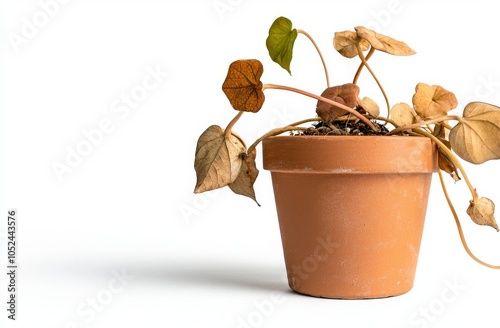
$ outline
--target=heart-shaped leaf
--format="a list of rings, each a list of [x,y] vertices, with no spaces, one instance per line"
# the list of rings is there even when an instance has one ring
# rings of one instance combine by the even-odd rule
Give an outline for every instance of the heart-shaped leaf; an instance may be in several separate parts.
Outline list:
[[[390,113],[391,117],[392,120],[399,126],[403,126],[412,124],[415,118],[411,106],[406,103],[398,103],[393,106]]]
[[[489,104],[478,102],[472,102],[465,107],[462,120],[451,130],[449,138],[453,149],[460,157],[469,162],[476,164],[480,164],[489,160],[500,158],[500,108]]]
[[[417,53],[412,49],[405,43],[401,41],[396,40],[392,38],[378,33],[362,26],[359,26],[355,28],[358,37],[366,40],[370,43],[372,47],[376,49],[393,55],[402,56],[412,55]]]
[[[228,73],[222,87],[233,108],[239,111],[258,112],[261,108],[264,102],[265,98],[263,91],[262,92],[263,85],[260,79],[263,73],[263,66],[261,62],[254,59],[248,60],[238,60],[232,63],[229,68]]]
[[[347,84],[330,87],[324,90],[321,96],[332,100],[352,108],[356,106],[358,102],[360,89],[357,85],[351,83],[347,83]],[[324,122],[329,123],[338,117],[348,112],[347,111],[339,107],[320,101],[318,101],[317,106],[316,113],[321,117]]]
[[[291,74],[290,65],[292,59],[294,43],[298,34],[296,29],[292,29],[292,23],[287,17],[278,17],[273,23],[270,28],[268,37],[266,40],[266,45],[271,59],[285,69]]]
[[[233,192],[253,199],[259,206],[261,205],[257,202],[253,185],[259,173],[255,163],[256,153],[255,149],[249,154],[242,154],[243,160],[239,174],[235,181],[228,185]]]
[[[495,205],[489,198],[482,197],[475,201],[470,201],[470,204],[467,210],[467,213],[476,224],[481,225],[486,225],[492,227],[498,231],[500,230],[497,224],[494,215]]]
[[[223,128],[213,125],[206,129],[198,139],[195,156],[195,163],[194,165],[197,177],[196,186],[194,192],[198,193],[223,187],[236,180],[239,175],[243,160],[240,155],[246,152],[246,148],[239,139],[235,135],[225,136]]]
[[[445,115],[450,110],[456,107],[458,103],[456,96],[451,92],[438,85],[430,85],[423,83],[418,83],[416,87],[416,91],[412,99],[415,111],[419,115],[423,118],[431,118]]]
[[[356,32],[352,31],[345,31],[341,32],[335,32],[333,41],[334,47],[343,57],[352,58],[358,56],[358,50],[356,45],[359,41],[360,48],[364,51],[368,49],[370,45],[365,39],[358,38]]]

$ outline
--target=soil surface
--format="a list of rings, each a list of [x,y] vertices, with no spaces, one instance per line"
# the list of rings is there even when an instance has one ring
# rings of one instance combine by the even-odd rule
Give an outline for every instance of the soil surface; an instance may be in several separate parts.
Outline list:
[[[321,121],[306,130],[300,132],[300,134],[307,135],[385,135],[390,131],[383,125],[373,121],[371,122],[376,126],[378,126],[380,131],[376,132],[374,131],[367,125],[361,121],[345,121],[333,122],[332,126],[336,129],[333,129],[322,121]]]

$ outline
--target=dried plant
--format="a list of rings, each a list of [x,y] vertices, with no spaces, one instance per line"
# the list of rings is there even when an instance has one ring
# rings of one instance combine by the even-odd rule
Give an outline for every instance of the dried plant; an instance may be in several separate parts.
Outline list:
[[[391,107],[384,89],[368,62],[376,51],[398,56],[406,56],[416,54],[407,44],[360,26],[351,31],[336,32],[334,36],[333,46],[343,57],[360,59],[360,64],[351,83],[331,86],[327,68],[323,57],[313,38],[305,31],[293,28],[291,20],[281,16],[272,23],[266,43],[270,58],[291,74],[290,66],[295,40],[299,34],[306,36],[312,43],[318,52],[325,72],[327,88],[319,95],[287,86],[262,83],[263,65],[257,59],[239,60],[231,63],[222,88],[232,106],[238,113],[225,129],[215,125],[210,126],[198,139],[195,156],[195,167],[197,178],[195,194],[227,186],[234,192],[251,198],[257,203],[253,186],[258,174],[255,161],[257,144],[265,138],[287,132],[299,133],[308,129],[302,125],[311,122],[320,122],[332,130],[336,130],[334,123],[338,121],[365,124],[376,133],[388,135],[403,135],[409,137],[423,136],[433,140],[439,151],[439,176],[443,190],[456,222],[464,248],[473,259],[484,265],[496,269],[500,268],[481,261],[473,255],[466,244],[458,217],[446,190],[442,171],[448,173],[455,181],[464,180],[472,196],[466,211],[474,223],[499,229],[494,217],[495,204],[489,198],[479,197],[457,156],[470,163],[479,164],[492,159],[500,159],[500,107],[480,102],[471,102],[464,108],[462,116],[448,115],[449,111],[455,108],[458,102],[454,94],[441,86],[418,83],[411,104],[398,103]],[[258,112],[264,105],[266,89],[278,89],[298,93],[317,100],[316,117],[305,119],[270,131],[258,139],[247,148],[243,140],[233,132],[233,127],[244,112]],[[369,71],[384,97],[387,113],[385,117],[380,116],[379,106],[369,97],[358,98],[361,90],[356,81],[364,68]],[[380,131],[381,124],[395,127],[387,133]],[[457,122],[453,127],[451,122]]]

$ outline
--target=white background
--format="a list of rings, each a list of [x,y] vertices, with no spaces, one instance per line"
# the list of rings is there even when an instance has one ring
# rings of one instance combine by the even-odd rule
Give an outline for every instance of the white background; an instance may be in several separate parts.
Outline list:
[[[324,87],[321,65],[313,48],[302,35],[297,39],[291,77],[268,58],[264,43],[270,23],[281,14],[291,19],[296,27],[308,31],[323,49],[334,85],[350,81],[358,62],[340,57],[332,48],[332,33],[362,25],[405,42],[418,52],[414,57],[394,57],[377,52],[370,62],[388,92],[391,102],[410,102],[416,82],[441,85],[455,92],[460,101],[459,114],[467,101],[478,100],[500,104],[500,78],[497,5],[492,1],[269,1],[255,0],[145,1],[77,0],[62,1],[0,1],[1,203],[2,263],[6,263],[5,238],[7,208],[19,209],[19,288],[18,321],[6,321],[7,279],[3,273],[0,285],[2,326],[53,328],[90,327],[331,327],[498,327],[500,304],[500,273],[474,263],[464,252],[451,215],[434,176],[414,290],[402,296],[377,300],[353,301],[319,299],[291,293],[287,285],[269,172],[262,170],[255,186],[260,206],[225,189],[201,195],[192,194],[195,182],[193,163],[196,138],[211,124],[225,125],[235,114],[220,88],[230,62],[240,58],[258,58],[265,64],[264,83],[282,83],[320,93]],[[314,114],[315,101],[269,89],[264,107],[258,115],[245,114],[234,130],[250,142],[265,130]],[[471,248],[483,259],[500,265],[500,237],[492,228],[474,226],[464,213],[470,197],[463,181],[454,186],[448,179]],[[478,167],[466,166],[479,194],[500,202],[498,161]],[[94,146],[58,180],[53,163],[66,165],[69,154],[87,141],[84,133],[97,129],[104,119],[110,126]],[[144,96],[128,113],[113,111],[113,104],[124,106],[121,98],[140,88],[150,69],[161,71],[163,75]],[[383,104],[378,90],[365,72],[360,82],[362,92]],[[43,14],[43,3],[60,3],[48,9],[53,15]],[[25,27],[36,18],[39,27]]]

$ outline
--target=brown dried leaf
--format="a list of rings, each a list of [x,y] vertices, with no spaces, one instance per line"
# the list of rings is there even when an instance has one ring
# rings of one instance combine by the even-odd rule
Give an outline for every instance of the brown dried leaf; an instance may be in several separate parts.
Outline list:
[[[433,135],[442,140],[447,139],[448,134],[447,131],[448,131],[442,124],[438,123],[437,124],[436,123],[432,132]],[[448,121],[444,121],[442,122],[448,124]]]
[[[398,103],[393,106],[390,113],[391,117],[391,118],[398,126],[402,126],[409,125],[413,123],[415,118],[412,107],[406,103]]]
[[[430,85],[423,83],[418,83],[416,87],[416,91],[412,99],[415,111],[419,115],[423,118],[432,118],[445,115],[450,110],[456,107],[458,103],[456,96],[451,92],[438,85]]]
[[[265,98],[264,94],[262,90],[263,85],[260,79],[263,73],[263,66],[261,62],[254,59],[248,60],[238,60],[232,63],[229,68],[228,73],[222,87],[233,108],[239,111],[259,112],[264,102]]]
[[[256,166],[255,160],[256,156],[256,151],[255,149],[249,154],[243,154],[243,161],[241,167],[240,172],[236,180],[228,185],[233,192],[253,199],[259,206],[261,205],[257,202],[253,185],[258,176],[259,172]]]
[[[352,108],[356,106],[358,101],[360,89],[357,85],[350,83],[347,84],[326,88],[321,95],[321,96],[332,100]],[[318,101],[317,106],[316,113],[321,117],[323,121],[329,123],[338,117],[348,112],[343,109],[333,105],[331,105],[321,101]]]
[[[498,231],[499,231],[499,228],[494,217],[495,205],[489,198],[482,197],[475,202],[470,200],[470,204],[467,210],[467,214],[471,217],[472,221],[479,225],[486,225],[492,227]]]
[[[358,50],[356,46],[358,42],[362,50],[364,51],[368,49],[370,45],[365,39],[358,38],[356,32],[352,31],[345,31],[341,32],[335,32],[333,41],[334,47],[343,57],[352,58],[358,56]]]
[[[454,179],[455,183],[461,179],[458,172],[457,168],[453,162],[449,159],[448,155],[441,150],[441,148],[438,148],[438,160],[439,168],[444,171],[450,174],[450,176]],[[451,145],[449,141],[445,139],[440,138],[440,141],[449,149],[451,149]]]
[[[489,104],[478,102],[472,102],[465,107],[462,120],[451,130],[449,138],[451,142],[452,149],[462,158],[467,161],[476,164],[480,164],[489,160],[500,158],[500,108]]]
[[[359,104],[364,110],[374,117],[378,117],[380,113],[380,110],[378,105],[375,101],[368,97],[364,97],[360,100]]]
[[[206,130],[202,134],[198,139],[195,156],[195,163],[194,165],[197,177],[197,182],[194,192],[198,193],[223,187],[234,181],[238,176],[243,162],[240,155],[246,151],[245,147],[238,138],[233,135],[226,137],[222,128],[213,124]]]
[[[359,26],[355,28],[358,37],[367,40],[371,44],[373,48],[393,55],[402,56],[412,55],[417,53],[412,49],[405,43],[401,41],[396,40],[390,37],[378,33],[365,27]]]

